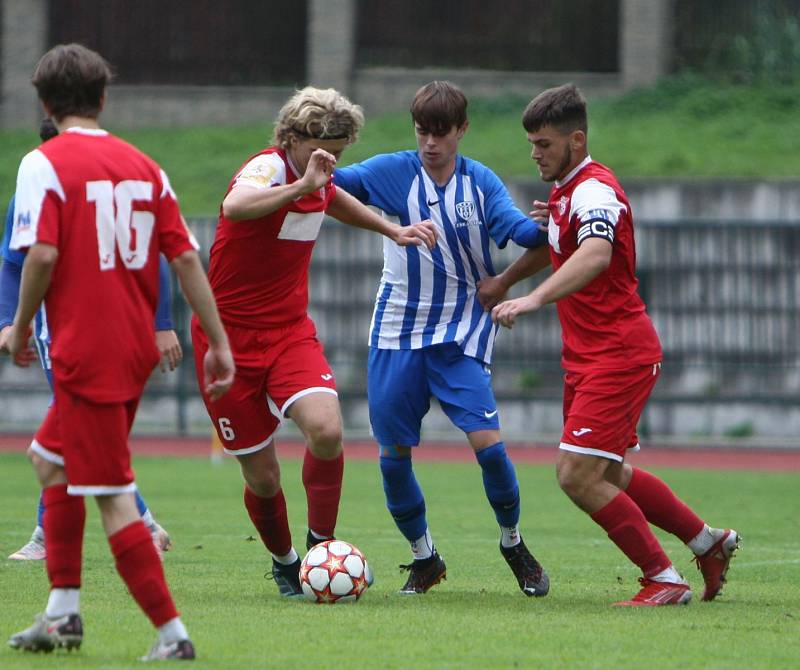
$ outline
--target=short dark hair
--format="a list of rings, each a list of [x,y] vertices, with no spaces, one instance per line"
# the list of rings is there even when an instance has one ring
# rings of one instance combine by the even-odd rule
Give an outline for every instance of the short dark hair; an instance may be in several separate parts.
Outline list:
[[[40,124],[39,135],[42,142],[44,142],[58,135],[59,131],[51,118],[44,118]]]
[[[412,119],[420,127],[435,134],[446,134],[454,126],[461,128],[467,120],[467,98],[459,88],[450,82],[446,81],[433,81],[421,87],[416,93],[410,108]]]
[[[534,98],[527,106],[522,117],[522,124],[527,132],[535,132],[547,125],[555,127],[558,131],[566,134],[578,129],[588,134],[587,111],[586,101],[580,90],[574,84],[570,83],[558,87],[545,90]]]
[[[105,89],[112,77],[110,66],[100,54],[76,43],[57,45],[44,54],[37,65],[31,81],[36,88],[39,97],[57,121],[69,115],[96,118],[101,110]]]

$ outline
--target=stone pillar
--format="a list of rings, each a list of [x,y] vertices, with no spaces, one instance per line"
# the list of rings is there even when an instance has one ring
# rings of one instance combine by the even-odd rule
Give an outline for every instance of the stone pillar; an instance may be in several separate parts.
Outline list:
[[[2,11],[2,51],[0,55],[0,66],[2,70],[2,89],[0,100],[0,108],[3,127],[26,126],[37,127],[37,120],[41,114],[35,90],[29,81],[37,62],[46,49],[47,39],[47,0],[1,0],[0,7]]]
[[[620,25],[619,60],[623,86],[627,88],[650,84],[662,76],[669,73],[672,65],[674,10],[673,0],[620,0]]]
[[[306,71],[308,84],[322,88],[334,88],[346,94],[351,94],[355,53],[356,23],[357,0],[310,0],[308,4],[308,22],[306,56],[307,60]]]

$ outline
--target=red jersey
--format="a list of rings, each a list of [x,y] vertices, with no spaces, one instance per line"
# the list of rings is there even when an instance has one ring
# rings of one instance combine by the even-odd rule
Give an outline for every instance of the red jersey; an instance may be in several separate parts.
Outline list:
[[[562,365],[568,371],[575,371],[630,368],[660,362],[662,355],[659,339],[637,291],[638,283],[635,274],[635,245],[631,207],[625,194],[611,170],[588,157],[562,181],[553,186],[549,199],[550,215],[548,233],[553,269],[557,270],[588,237],[602,237],[613,244],[610,266],[586,286],[557,302],[563,340]]]
[[[102,130],[71,128],[27,154],[20,165],[16,190],[15,225],[10,247],[20,250],[41,242],[57,247],[59,253],[45,301],[51,338],[50,354],[55,382],[74,394],[99,403],[123,402],[139,397],[159,358],[152,326],[157,303],[159,275],[159,251],[170,259],[196,246],[180,215],[177,202],[167,177],[157,164],[132,146]]]
[[[221,211],[214,241],[210,254],[209,278],[223,322],[243,328],[267,329],[285,326],[305,318],[308,304],[308,269],[313,249],[327,208],[335,193],[335,186],[329,181],[327,185],[315,192],[300,197],[272,213],[257,219],[234,221],[225,218]],[[236,174],[229,185],[228,194],[234,187],[265,189],[295,182],[300,176],[283,150],[271,147],[253,156]]]

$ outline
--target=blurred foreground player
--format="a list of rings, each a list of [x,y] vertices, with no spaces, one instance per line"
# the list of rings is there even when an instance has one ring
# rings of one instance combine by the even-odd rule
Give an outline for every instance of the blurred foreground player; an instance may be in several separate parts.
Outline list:
[[[0,268],[0,354],[7,353],[6,341],[17,309],[19,298],[19,288],[25,255],[22,251],[11,251],[9,246],[14,225],[14,199],[13,195],[8,207],[0,254],[2,261]],[[157,345],[162,357],[162,371],[168,367],[173,370],[183,355],[171,321],[171,296],[169,270],[166,260],[160,255],[159,260],[160,274],[158,304],[155,323]],[[53,385],[49,352],[51,338],[45,310],[43,305],[37,312],[34,323],[34,341],[42,367],[51,390]],[[44,505],[41,493],[37,511],[37,523],[28,542],[9,556],[9,560],[43,560],[45,556],[43,523]],[[137,507],[160,555],[171,548],[171,541],[168,533],[155,519],[138,489],[135,493]],[[39,137],[44,142],[58,135],[58,130],[50,118],[46,118],[40,123]]]
[[[28,345],[31,321],[44,298],[53,332],[51,354],[55,400],[35,438],[40,446],[32,460],[44,493],[46,564],[51,589],[47,607],[31,627],[10,637],[11,647],[33,651],[49,651],[56,647],[79,648],[84,628],[79,612],[82,543],[86,511],[82,496],[95,496],[117,568],[127,588],[158,631],[158,639],[144,660],[193,659],[196,654],[168,590],[161,562],[134,502],[135,485],[127,439],[145,382],[160,358],[152,330],[158,289],[158,252],[170,259],[190,305],[197,312],[211,342],[203,365],[207,392],[213,399],[228,391],[234,372],[230,349],[193,241],[183,222],[166,174],[147,156],[98,127],[97,118],[103,106],[110,73],[107,63],[96,53],[77,44],[55,46],[41,58],[32,79],[47,115],[53,118],[62,134],[28,154],[21,163],[17,180],[15,225],[11,249],[29,249],[23,267],[18,310],[7,342],[15,364],[27,366],[35,353]]]
[[[527,296],[497,304],[492,311],[493,320],[510,328],[519,316],[536,311],[548,303],[556,302],[563,335],[564,399],[564,426],[557,465],[558,482],[570,499],[606,531],[609,537],[642,572],[641,589],[633,598],[616,604],[626,606],[653,606],[688,603],[692,596],[689,585],[677,572],[649,527],[649,522],[678,537],[693,551],[705,582],[702,600],[712,600],[718,595],[740,538],[735,530],[710,528],[658,477],[624,462],[627,450],[638,447],[637,422],[661,370],[661,344],[637,291],[632,211],[626,195],[611,170],[592,160],[588,153],[586,102],[577,88],[570,84],[542,92],[525,108],[523,122],[542,180],[555,183],[548,198],[550,251],[529,250],[505,271],[499,281],[506,287],[552,264],[554,273]]]
[[[210,255],[209,278],[234,354],[238,374],[229,395],[214,404],[204,395],[207,409],[226,453],[236,456],[245,481],[244,502],[250,518],[272,558],[272,574],[282,596],[302,595],[299,580],[300,557],[292,544],[274,437],[283,417],[290,417],[300,429],[307,443],[302,472],[308,507],[307,548],[334,536],[343,476],[342,424],[334,377],[308,313],[308,270],[312,251],[326,213],[348,224],[379,232],[404,245],[435,244],[435,235],[429,223],[403,226],[386,221],[330,182],[336,159],[355,140],[364,120],[360,109],[335,90],[306,87],[288,100],[278,114],[271,145],[255,154],[235,174],[222,203],[219,222]],[[195,318],[191,331],[198,368],[207,349],[206,335]]]

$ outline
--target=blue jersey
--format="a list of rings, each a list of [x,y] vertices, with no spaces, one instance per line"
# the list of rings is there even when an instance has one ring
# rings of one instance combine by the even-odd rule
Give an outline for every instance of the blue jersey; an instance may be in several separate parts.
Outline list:
[[[12,195],[8,208],[0,253],[3,262],[0,266],[0,328],[11,325],[17,309],[22,268],[25,258],[25,252],[10,249],[10,242],[14,219],[14,207],[15,199]],[[155,323],[155,330],[169,330],[173,328],[171,317],[171,289],[168,263],[162,254],[160,258],[159,295]],[[36,315],[34,323],[34,339],[40,360],[52,389],[51,361],[49,354],[50,336],[44,304],[43,302]]]
[[[404,225],[431,218],[437,228],[438,244],[432,251],[423,246],[398,246],[386,237],[383,244],[384,266],[370,329],[370,346],[381,349],[416,349],[445,342],[456,342],[467,355],[490,363],[497,329],[477,299],[477,281],[495,274],[490,253],[490,239],[502,249],[511,238],[521,246],[531,247],[546,243],[546,235],[514,205],[507,190],[498,177],[484,165],[465,157],[457,156],[454,174],[444,186],[438,186],[426,172],[416,150],[376,156],[362,163],[334,170],[334,183],[364,203],[378,207],[385,217]]]

